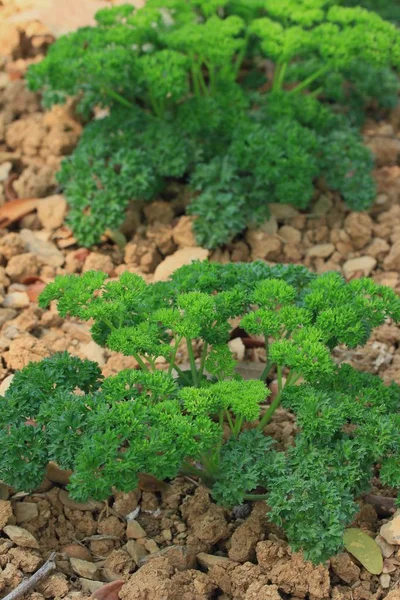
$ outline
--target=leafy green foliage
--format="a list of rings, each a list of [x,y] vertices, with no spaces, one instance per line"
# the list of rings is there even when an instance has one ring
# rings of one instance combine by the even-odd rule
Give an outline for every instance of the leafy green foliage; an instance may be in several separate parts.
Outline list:
[[[74,154],[63,163],[59,178],[71,206],[70,222],[77,240],[86,246],[96,243],[106,229],[119,229],[130,200],[152,200],[164,192],[165,184],[171,178],[189,182],[194,196],[188,212],[196,216],[195,229],[198,242],[210,249],[230,241],[247,227],[266,220],[269,202],[290,203],[304,210],[313,198],[315,177],[323,177],[331,188],[338,191],[352,209],[362,210],[371,204],[376,192],[371,176],[372,157],[352,127],[361,125],[367,108],[378,103],[384,110],[393,106],[400,86],[395,71],[400,66],[400,32],[377,14],[358,7],[346,7],[336,0],[150,0],[139,10],[128,4],[98,11],[96,27],[86,27],[62,37],[51,48],[46,59],[30,68],[27,76],[32,90],[42,89],[47,106],[73,95],[79,96],[81,109],[88,118],[94,107],[103,106],[110,110],[110,116],[89,124]],[[276,64],[272,83],[267,81],[263,67],[266,58]]]
[[[69,489],[76,499],[105,498],[115,490],[128,491],[136,487],[139,473],[147,473],[164,480],[183,472],[201,477],[211,488],[215,500],[228,507],[252,499],[251,491],[267,500],[271,520],[284,528],[292,547],[316,562],[327,558],[342,548],[343,532],[357,510],[356,496],[368,489],[375,465],[381,465],[382,480],[396,487],[400,482],[400,386],[385,386],[377,376],[360,373],[348,365],[336,366],[331,353],[339,344],[352,348],[365,344],[373,329],[389,318],[400,323],[400,300],[394,291],[365,278],[346,283],[338,273],[315,275],[300,266],[269,266],[261,262],[224,265],[199,261],[177,270],[169,281],[147,284],[140,276],[127,272],[110,282],[104,273],[59,276],[41,293],[40,306],[45,307],[56,300],[59,313],[91,321],[93,338],[103,346],[136,358],[140,369],[123,371],[114,377],[103,378],[95,364],[62,354],[30,365],[17,374],[2,400],[0,478],[18,489],[30,490],[40,483],[49,459],[74,472]],[[235,372],[236,364],[228,345],[234,318],[247,333],[265,338],[266,366],[259,380],[245,380]],[[265,435],[265,428],[281,403],[296,415],[298,429],[295,444],[285,452],[278,450],[274,439]],[[279,392],[268,406],[264,405],[270,392],[264,383],[276,369]],[[183,343],[187,348],[190,368],[183,372],[176,358]],[[164,373],[156,368],[157,360],[161,355],[168,362]]]

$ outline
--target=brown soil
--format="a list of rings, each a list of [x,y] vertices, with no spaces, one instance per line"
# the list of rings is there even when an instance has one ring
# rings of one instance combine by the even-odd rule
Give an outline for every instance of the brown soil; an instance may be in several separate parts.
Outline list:
[[[67,209],[65,199],[59,195],[54,177],[61,161],[76,145],[82,128],[71,104],[43,113],[38,95],[27,91],[22,77],[31,61],[39,60],[53,39],[52,33],[38,20],[26,22],[20,19],[7,27],[7,36],[0,36],[0,53],[6,57],[0,72],[0,207],[13,198],[41,198],[37,211],[0,232],[0,393],[4,392],[14,371],[61,349],[98,362],[106,376],[137,365],[135,360],[99,347],[91,340],[88,325],[61,319],[54,310],[40,310],[35,300],[46,283],[59,273],[77,273],[100,268],[114,277],[127,270],[141,274],[148,281],[165,278],[177,267],[199,257],[223,262],[262,259],[270,262],[301,263],[319,272],[338,270],[348,279],[365,275],[400,292],[400,109],[396,109],[387,122],[366,124],[365,139],[376,155],[376,174],[379,190],[376,202],[368,213],[353,214],[320,182],[312,208],[306,215],[288,206],[272,206],[272,218],[258,230],[249,230],[243,239],[211,254],[195,245],[190,217],[181,216],[188,199],[184,189],[175,188],[175,202],[157,201],[147,206],[131,206],[123,229],[129,241],[123,252],[108,239],[92,251],[78,247],[64,220]],[[0,483],[0,594],[5,595],[25,577],[35,572],[54,549],[57,553],[57,569],[29,598],[33,600],[64,598],[79,600],[92,594],[100,600],[202,600],[217,598],[228,600],[274,600],[293,598],[348,600],[400,600],[400,549],[381,542],[385,559],[383,576],[372,576],[345,552],[317,568],[289,550],[282,532],[268,522],[265,504],[256,501],[241,517],[212,504],[207,490],[189,479],[179,478],[161,487],[145,484],[128,494],[116,493],[108,503],[74,503],[64,489],[68,478],[52,464],[41,490],[29,495],[15,494]],[[336,358],[353,363],[357,368],[379,374],[387,381],[400,381],[400,328],[388,322],[377,330],[365,348],[353,351],[338,349]],[[355,524],[376,537],[389,514],[362,502]],[[296,429],[293,416],[280,409],[268,429],[285,448],[292,442]],[[266,360],[262,349],[245,347],[239,338],[230,343],[246,370]],[[20,1],[0,1],[0,17],[19,14]],[[183,349],[179,356],[183,363],[187,358]]]

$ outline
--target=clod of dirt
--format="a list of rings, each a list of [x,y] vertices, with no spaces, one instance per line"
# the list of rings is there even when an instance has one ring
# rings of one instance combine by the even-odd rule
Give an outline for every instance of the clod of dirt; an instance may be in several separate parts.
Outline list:
[[[359,567],[351,560],[350,556],[346,553],[342,553],[333,557],[330,562],[333,571],[341,580],[350,585],[355,583],[359,578],[361,571]]]
[[[104,272],[110,275],[114,272],[114,265],[110,257],[110,256],[95,252],[91,252],[85,260],[82,270],[84,272],[95,270],[99,270]]]
[[[281,600],[281,596],[279,595],[277,586],[273,585],[268,585],[268,578],[262,574],[260,567],[249,562],[243,564],[239,564],[229,560],[215,565],[209,569],[209,573],[210,579],[224,592],[239,600],[247,600],[254,597],[254,587],[249,591],[250,586],[256,582],[258,589],[268,588],[268,590],[264,589],[262,598],[267,590],[269,594],[267,597],[273,600]]]
[[[65,261],[64,255],[52,243],[39,238],[35,233],[27,229],[21,229],[20,235],[28,251],[35,254],[42,263],[54,267],[59,267],[63,265]]]
[[[209,600],[217,587],[215,586],[207,575],[198,571],[190,570],[183,572],[174,573],[174,569],[169,563],[167,557],[158,557],[150,561],[138,570],[121,589],[119,596],[121,600],[175,600],[178,598],[181,600]]]
[[[0,500],[0,530],[2,530],[5,526],[12,515],[13,514],[12,507],[10,502],[5,500]]]
[[[139,523],[135,520],[131,520],[130,522],[129,520],[126,529],[126,535],[128,538],[135,539],[145,538],[147,536],[146,532]]]
[[[305,560],[301,554],[292,552],[286,542],[263,541],[257,544],[256,551],[258,563],[270,581],[286,594],[292,594],[299,598],[305,598],[308,594],[311,600],[321,600],[329,597],[330,583],[329,572],[326,566],[321,565],[315,566],[310,562]]]
[[[4,352],[4,358],[9,369],[18,370],[23,368],[31,362],[37,362],[49,356],[50,356],[50,351],[44,342],[33,336],[26,334],[11,341],[8,352]]]
[[[5,270],[8,276],[12,282],[22,282],[28,278],[38,275],[40,267],[40,263],[36,254],[31,252],[27,252],[11,258],[9,261]]]
[[[256,545],[261,539],[264,529],[265,523],[266,507],[263,502],[257,502],[254,507],[251,514],[246,521],[237,528],[233,534],[230,541],[230,547],[228,555],[231,560],[236,562],[243,563],[254,559],[255,555],[255,549]]]
[[[8,557],[14,565],[25,573],[33,573],[40,567],[43,562],[42,558],[36,554],[24,548],[11,548],[8,553]]]
[[[225,512],[223,508],[211,503],[208,492],[203,488],[198,488],[193,497],[189,497],[182,503],[181,510],[183,517],[188,523],[194,536],[202,542],[209,545],[213,545],[228,537],[229,533],[229,528],[225,516]]]

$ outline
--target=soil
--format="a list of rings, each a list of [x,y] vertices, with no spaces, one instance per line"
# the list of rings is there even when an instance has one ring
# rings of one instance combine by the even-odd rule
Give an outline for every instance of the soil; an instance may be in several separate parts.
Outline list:
[[[366,142],[375,153],[378,196],[369,213],[350,213],[338,197],[318,181],[312,207],[306,215],[287,205],[272,205],[272,217],[261,228],[250,230],[238,241],[212,253],[196,246],[190,217],[182,216],[188,199],[186,189],[177,186],[169,191],[173,202],[160,199],[148,205],[130,207],[123,230],[129,242],[122,251],[108,238],[91,251],[77,245],[65,221],[67,206],[54,178],[62,158],[73,151],[83,127],[74,110],[74,102],[43,113],[38,95],[28,91],[23,78],[29,64],[41,59],[56,33],[37,14],[27,13],[36,3],[13,0],[1,0],[0,16],[11,17],[0,38],[0,54],[4,56],[0,72],[0,209],[15,198],[36,200],[35,209],[0,231],[0,395],[6,389],[14,371],[63,349],[77,356],[97,361],[106,376],[137,366],[135,360],[101,348],[91,340],[88,324],[61,319],[53,308],[44,311],[37,306],[37,296],[54,275],[100,269],[115,277],[127,270],[141,274],[148,281],[165,279],[175,269],[198,257],[222,262],[255,260],[303,264],[316,271],[339,270],[348,280],[365,275],[400,292],[400,104],[384,122],[368,122],[364,129]],[[377,537],[385,558],[382,576],[372,576],[349,554],[343,553],[317,568],[289,549],[282,531],[270,524],[264,502],[246,505],[242,511],[226,511],[211,502],[207,489],[184,477],[162,485],[149,478],[141,480],[139,488],[127,494],[117,493],[106,503],[90,502],[84,505],[72,501],[65,489],[69,475],[50,464],[43,486],[33,494],[15,493],[0,483],[0,595],[5,595],[42,565],[52,551],[56,552],[56,571],[27,597],[33,600],[64,598],[79,600],[93,595],[99,600],[209,600],[278,600],[282,599],[339,600],[400,600],[400,545],[392,545]],[[336,349],[336,358],[400,384],[400,328],[389,322],[377,329],[365,348],[353,350]],[[390,501],[361,501],[355,524],[375,538],[392,513]],[[279,409],[268,428],[284,448],[291,444],[297,428],[293,416]],[[230,342],[245,375],[266,360],[262,349],[246,347],[239,337]],[[391,495],[376,482],[375,495]],[[183,349],[178,360],[188,360]]]

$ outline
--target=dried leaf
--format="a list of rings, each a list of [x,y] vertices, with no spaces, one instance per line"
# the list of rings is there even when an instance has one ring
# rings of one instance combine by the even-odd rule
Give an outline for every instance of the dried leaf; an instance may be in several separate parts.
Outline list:
[[[383,560],[381,550],[376,542],[368,535],[360,529],[354,528],[348,528],[344,534],[344,543],[346,550],[350,553],[372,574],[378,575],[382,572],[383,566]]]
[[[30,213],[36,209],[40,200],[36,198],[32,198],[28,199],[18,199],[7,202],[2,206],[0,208],[0,227],[7,227],[11,224],[17,221],[26,215]]]

